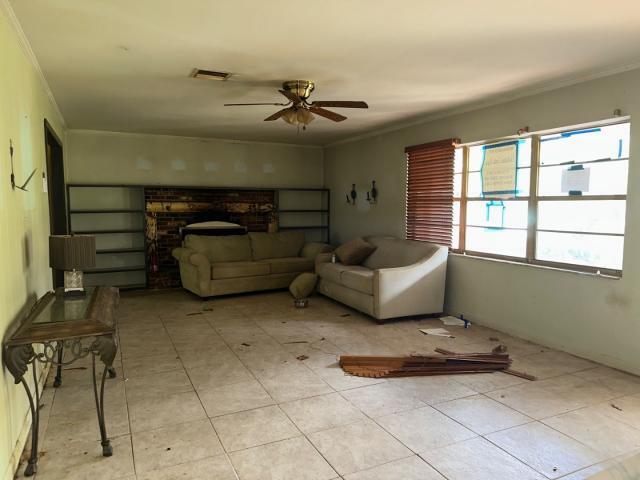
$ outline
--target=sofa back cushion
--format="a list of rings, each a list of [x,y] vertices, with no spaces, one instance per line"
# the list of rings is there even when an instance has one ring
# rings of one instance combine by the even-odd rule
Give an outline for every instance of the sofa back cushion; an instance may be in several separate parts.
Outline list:
[[[253,260],[261,260],[275,258],[298,257],[305,243],[305,237],[303,232],[295,232],[268,233],[249,233],[248,236],[250,238]]]
[[[355,238],[341,245],[335,249],[335,253],[340,262],[345,265],[359,265],[378,248],[377,247],[366,241],[361,238]]]
[[[438,245],[429,243],[402,239],[391,237],[370,236],[363,238],[368,242],[376,246],[378,248],[363,262],[363,266],[372,269],[390,268],[407,266],[416,263],[421,260],[431,257],[438,250]]]
[[[211,263],[219,262],[252,261],[251,243],[248,235],[214,236],[194,235],[187,235],[185,239],[185,246],[205,255]]]

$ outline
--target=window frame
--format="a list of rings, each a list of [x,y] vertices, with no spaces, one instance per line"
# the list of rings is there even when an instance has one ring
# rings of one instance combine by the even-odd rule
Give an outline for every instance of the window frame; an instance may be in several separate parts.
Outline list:
[[[564,196],[540,196],[538,192],[540,169],[546,167],[540,164],[540,140],[542,136],[567,132],[592,127],[603,127],[631,122],[629,117],[621,117],[613,120],[567,127],[521,135],[468,143],[458,145],[462,149],[461,196],[453,196],[453,202],[459,202],[459,219],[454,219],[453,226],[459,228],[457,248],[451,248],[450,252],[469,256],[499,260],[582,273],[587,273],[618,278],[622,277],[622,270],[536,259],[537,233],[542,232],[596,235],[605,235],[626,237],[626,226],[623,234],[570,231],[549,229],[538,229],[538,204],[542,201],[578,201],[627,200],[629,184],[627,176],[627,194]],[[483,252],[466,249],[466,229],[474,225],[467,225],[467,202],[478,201],[505,200],[505,198],[493,197],[468,197],[470,147],[492,144],[499,142],[526,138],[531,139],[531,155],[529,196],[515,196],[508,201],[527,201],[527,228],[526,257],[519,257]],[[630,157],[615,159],[602,159],[584,162],[588,164],[594,163],[613,162],[624,160],[630,161]],[[566,164],[561,163],[553,166]]]

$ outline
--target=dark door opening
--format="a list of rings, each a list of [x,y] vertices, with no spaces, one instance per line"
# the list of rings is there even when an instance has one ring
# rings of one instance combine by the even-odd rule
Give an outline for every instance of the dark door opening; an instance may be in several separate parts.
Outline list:
[[[44,123],[45,143],[47,178],[47,185],[49,201],[50,231],[52,235],[62,235],[68,233],[67,223],[66,202],[66,190],[65,185],[62,143],[57,135],[47,120],[45,118]],[[64,273],[61,271],[53,270],[53,282],[54,288],[62,286]]]

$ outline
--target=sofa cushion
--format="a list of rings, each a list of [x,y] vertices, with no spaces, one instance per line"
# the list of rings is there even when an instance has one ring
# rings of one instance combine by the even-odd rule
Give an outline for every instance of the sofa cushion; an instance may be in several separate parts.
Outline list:
[[[249,237],[245,235],[215,236],[187,235],[185,239],[185,247],[190,248],[207,256],[211,263],[223,262],[252,261],[252,256],[251,245]]]
[[[341,282],[341,272],[349,267],[340,263],[335,263],[327,262],[325,263],[320,263],[316,265],[316,273],[322,278],[324,278],[338,284],[342,283]]]
[[[243,261],[237,262],[217,262],[212,264],[211,269],[211,276],[213,280],[222,279],[244,277],[264,275],[269,275],[270,271],[269,264],[259,262]]]
[[[363,266],[374,270],[378,269],[408,266],[430,257],[438,250],[438,246],[432,243],[400,239],[393,237],[371,236],[364,239],[378,248],[363,262]]]
[[[305,242],[305,237],[303,232],[282,232],[278,233],[249,233],[248,236],[250,238],[253,260],[258,260],[299,256]]]
[[[260,260],[259,263],[265,263],[269,265],[272,274],[279,273],[302,272],[312,272],[314,268],[314,260],[312,259],[300,257],[286,257],[284,258],[276,258],[264,260]]]
[[[350,266],[348,269],[341,272],[341,284],[357,291],[371,295],[373,294],[373,270],[358,266]]]
[[[347,265],[359,265],[370,255],[375,251],[377,247],[367,242],[361,238],[356,238],[348,242],[339,246],[334,252],[342,264]]]
[[[316,274],[305,272],[297,276],[289,286],[289,290],[295,299],[303,299],[309,297],[315,288],[318,278]]]

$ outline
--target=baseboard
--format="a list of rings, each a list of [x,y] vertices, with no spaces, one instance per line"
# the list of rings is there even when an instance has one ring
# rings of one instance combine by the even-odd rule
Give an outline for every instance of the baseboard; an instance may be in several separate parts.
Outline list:
[[[20,459],[30,435],[29,436],[32,420],[30,410],[28,408],[23,421],[21,430],[17,441],[10,456],[6,470],[1,480],[14,480],[19,466],[20,466]],[[38,387],[42,393],[43,392],[51,365],[47,363],[38,380]],[[22,385],[16,385],[17,388],[23,389]],[[25,393],[25,402],[28,403],[28,401]]]

